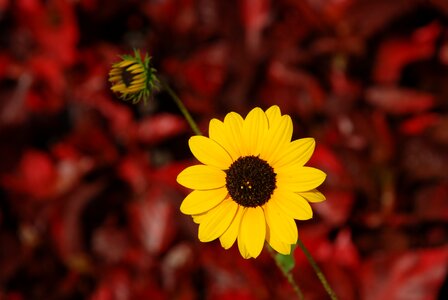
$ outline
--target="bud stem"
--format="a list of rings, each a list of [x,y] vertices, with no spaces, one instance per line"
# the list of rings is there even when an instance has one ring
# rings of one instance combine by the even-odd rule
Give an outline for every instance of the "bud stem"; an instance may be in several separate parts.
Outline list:
[[[314,260],[310,253],[300,239],[297,240],[297,244],[301,249],[307,259],[311,265],[322,284],[329,296],[332,300],[337,300],[337,297],[335,293],[326,279],[326,278]]]
[[[276,263],[277,267],[279,268],[286,279],[293,289],[297,296],[299,300],[304,300],[304,296],[300,288],[297,283],[294,279],[292,272],[284,267],[284,266],[279,260],[277,255],[274,251],[270,246],[268,246],[264,247],[267,249],[269,253]]]
[[[180,99],[177,95],[170,87],[165,81],[161,80],[160,79],[161,87],[166,90],[171,97],[173,99],[185,118],[193,131],[196,135],[202,135],[202,134],[193,118],[192,117]]]

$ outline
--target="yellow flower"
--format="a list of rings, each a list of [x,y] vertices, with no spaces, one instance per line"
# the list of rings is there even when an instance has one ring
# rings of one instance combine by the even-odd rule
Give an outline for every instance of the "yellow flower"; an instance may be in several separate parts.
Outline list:
[[[156,70],[152,68],[150,62],[151,58],[146,54],[143,61],[139,52],[140,51],[134,50],[134,56],[126,55],[121,57],[122,60],[112,65],[112,69],[109,73],[109,80],[112,84],[111,91],[121,94],[120,98],[126,101],[131,99],[134,104],[143,99],[145,103],[154,90],[159,90],[159,81],[155,74]]]
[[[194,222],[199,224],[198,236],[201,242],[208,242],[219,238],[223,248],[228,249],[237,241],[239,250],[243,258],[256,258],[261,252],[266,240],[273,249],[282,254],[290,254],[291,246],[297,242],[298,236],[295,220],[306,220],[312,218],[312,210],[309,202],[320,202],[325,200],[325,196],[315,189],[325,180],[326,174],[318,169],[304,166],[314,152],[315,142],[311,137],[291,141],[293,128],[291,118],[287,115],[282,115],[278,106],[273,106],[264,111],[258,107],[249,112],[245,119],[233,112],[227,114],[223,122],[212,118],[209,127],[209,137],[194,136],[189,139],[189,146],[193,154],[202,164],[191,166],[182,171],[177,178],[177,183],[194,190],[183,201],[180,208],[184,214],[192,215]]]

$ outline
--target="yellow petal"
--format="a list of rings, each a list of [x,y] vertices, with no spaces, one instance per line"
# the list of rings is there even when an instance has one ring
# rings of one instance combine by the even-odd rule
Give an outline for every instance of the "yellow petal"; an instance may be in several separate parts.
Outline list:
[[[139,85],[132,85],[127,88],[126,87],[126,92],[128,93],[132,93],[137,92],[143,89],[144,87],[145,86],[141,84]]]
[[[288,115],[284,115],[275,122],[271,124],[269,129],[266,135],[260,155],[260,157],[270,163],[277,157],[279,152],[280,152],[284,149],[290,144],[293,131],[293,126],[291,118]]]
[[[265,214],[266,220],[271,231],[271,237],[279,240],[284,243],[289,244],[295,244],[297,240],[298,236],[297,227],[294,220],[283,212],[282,208],[279,208],[275,201],[268,201],[263,207]]]
[[[312,209],[310,205],[303,197],[298,194],[285,189],[277,188],[274,192],[271,201],[276,201],[279,207],[287,214],[291,217],[298,220],[306,220],[312,218],[313,214]]]
[[[238,243],[238,248],[242,257],[245,259],[249,259],[251,257],[249,253],[246,248],[246,246],[243,240],[243,239],[238,236],[237,245]]]
[[[126,88],[127,87],[123,84],[117,84],[111,87],[112,92],[113,91],[116,91],[125,90]]]
[[[298,164],[303,166],[310,158],[314,151],[315,145],[315,140],[312,138],[303,138],[291,142],[288,146],[283,149],[273,159],[271,163],[274,168],[279,168],[287,165],[294,164]]]
[[[114,75],[116,76],[111,76],[109,79],[110,82],[117,82],[121,80],[122,78],[122,76],[120,75]]]
[[[275,170],[277,174],[277,185],[281,188],[287,189],[294,192],[304,192],[309,191],[314,189],[323,183],[326,177],[326,174],[320,170],[312,167],[302,167],[298,165],[291,165],[291,166],[280,168],[279,170]]]
[[[315,189],[307,192],[303,192],[297,193],[300,195],[310,202],[315,203],[321,202],[326,200],[325,196],[320,192]]]
[[[252,155],[256,156],[260,154],[262,147],[268,128],[268,123],[266,115],[258,106],[249,112],[244,121],[242,131],[242,142],[244,145],[244,155]]]
[[[266,239],[270,246],[276,251],[284,255],[289,255],[291,252],[291,245],[286,243],[284,243],[274,234],[272,234],[271,230],[268,224],[267,223],[267,228]]]
[[[281,117],[281,113],[280,108],[276,105],[274,105],[267,109],[265,113],[268,119],[269,127],[270,129],[272,125],[273,124],[278,123]]]
[[[236,129],[239,128],[241,131],[244,121],[244,120],[240,114],[233,112],[229,112],[225,117],[224,122],[225,126],[229,126]]]
[[[226,130],[224,123],[217,119],[212,119],[209,124],[209,135],[211,139],[218,143],[221,147],[225,149],[231,157],[234,162],[240,156],[240,152],[233,138],[232,133]]]
[[[238,206],[232,199],[226,198],[223,202],[216,207],[209,211],[204,217],[199,226],[198,237],[200,241],[204,242],[208,242],[213,240],[217,238],[223,234],[227,229],[232,221],[236,213]]]
[[[132,83],[131,81],[131,85],[141,84],[146,82],[146,78],[142,77],[144,78],[135,78],[134,76]]]
[[[227,114],[224,120],[224,127],[226,136],[228,140],[229,144],[231,144],[233,154],[232,156],[235,160],[239,157],[243,155],[242,146],[242,130],[244,121],[242,117],[238,114],[233,112]]]
[[[227,190],[224,186],[223,188],[214,189],[210,190],[196,190],[190,193],[183,201],[180,207],[181,212],[185,214],[191,215],[195,215],[203,213],[213,208],[223,201],[228,194]]]
[[[120,62],[113,65],[113,67],[119,68],[123,68],[135,63],[136,63],[135,61],[131,60],[124,60]]]
[[[139,72],[143,72],[144,71],[143,67],[138,63],[136,63],[132,65],[127,68],[126,70],[130,72],[137,70],[139,70]]]
[[[203,221],[205,217],[208,212],[204,212],[206,213],[202,213],[197,215],[192,215],[193,222],[197,224],[199,224]]]
[[[131,70],[131,74],[135,74],[133,75],[140,74],[144,74],[144,69],[142,68],[138,68],[140,69],[136,69],[132,71]]]
[[[140,73],[142,74],[137,74],[133,76],[133,79],[136,80],[145,79],[146,81],[146,77],[147,77],[145,73]]]
[[[262,250],[266,236],[266,222],[263,211],[261,207],[248,207],[246,211],[242,217],[238,239],[241,239],[250,257],[258,257]]]
[[[215,141],[209,138],[202,136],[194,136],[189,139],[189,146],[191,151],[196,158],[203,164],[213,166],[218,168],[222,170],[228,169],[232,162],[232,160],[228,153]]]
[[[205,190],[212,189],[216,189],[225,186],[225,172],[217,168],[211,166],[201,165],[194,165],[183,170],[177,177],[177,182],[185,187],[192,189]]]
[[[109,76],[120,75],[122,74],[122,69],[120,68],[111,68],[113,69],[109,72]]]
[[[238,237],[238,247],[241,244],[246,253],[241,252],[241,247],[240,250],[241,254],[244,258],[251,257],[257,258],[263,248],[264,242],[266,238],[266,221],[264,217],[264,213],[262,207],[248,207],[244,213],[241,220],[240,231]]]
[[[246,209],[242,206],[239,206],[237,212],[228,229],[219,237],[220,241],[221,244],[224,249],[229,249],[234,243],[237,238],[240,229],[241,219]]]

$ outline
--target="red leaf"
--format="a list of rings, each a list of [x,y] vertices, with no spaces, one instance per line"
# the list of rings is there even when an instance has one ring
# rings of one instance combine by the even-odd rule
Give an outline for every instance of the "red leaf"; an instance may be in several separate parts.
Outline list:
[[[194,164],[194,162],[190,161],[188,162],[173,162],[163,167],[153,171],[149,176],[149,180],[152,182],[157,182],[162,183],[176,189],[187,190],[179,185],[176,180],[178,174],[185,168]]]
[[[341,161],[332,149],[322,144],[317,141],[317,144],[314,152],[310,160],[306,165],[319,168],[327,174],[326,185],[333,186],[341,186],[342,184],[347,185],[350,181],[346,170],[344,166]]]
[[[17,13],[22,24],[25,24],[32,33],[35,40],[40,46],[42,51],[57,63],[65,66],[73,64],[76,57],[76,44],[79,36],[74,9],[74,5],[66,1],[52,1],[45,5],[41,1],[25,0],[19,0],[17,3]]]
[[[91,199],[99,194],[104,188],[104,184],[101,182],[95,182],[88,185],[83,185],[77,188],[75,192],[64,198],[64,202],[62,207],[57,207],[53,212],[50,223],[50,233],[53,239],[54,247],[62,260],[70,265],[79,271],[84,272],[89,266],[83,255],[82,227],[81,224],[82,219],[81,215],[85,207]]]
[[[435,100],[431,94],[410,89],[402,89],[390,87],[382,87],[378,86],[367,89],[366,94],[366,100],[373,105],[391,114],[401,114],[423,112],[433,107]]]
[[[448,117],[445,116],[440,118],[438,122],[434,124],[430,131],[430,138],[438,144],[441,145],[448,146]]]
[[[38,151],[30,150],[24,154],[20,164],[20,170],[26,185],[31,189],[35,189],[39,190],[41,188],[48,187],[55,179],[56,174],[54,164],[48,154]]]
[[[7,292],[5,296],[5,300],[25,300],[25,297],[21,294],[23,293],[17,292]]]
[[[226,68],[227,48],[225,44],[216,44],[216,45],[203,49],[194,54],[191,59],[184,64],[184,78],[187,84],[199,93],[207,96],[211,96],[217,93],[223,83]]]
[[[47,199],[52,196],[55,186],[57,178],[57,172],[54,163],[48,154],[35,150],[30,150],[25,152],[21,160],[17,174],[7,175],[2,178],[2,183],[10,189],[16,192],[28,194],[35,200]]]
[[[145,2],[143,11],[149,16],[151,20],[159,26],[171,29],[178,35],[186,34],[192,31],[197,21],[195,12],[195,2],[192,0],[185,0],[177,1],[170,0],[166,1],[153,1]]]
[[[195,260],[194,256],[193,245],[185,243],[181,243],[170,248],[168,252],[165,256],[162,262],[161,271],[162,277],[165,284],[166,289],[171,292],[175,292],[177,287],[182,286],[185,280],[185,276],[195,268]]]
[[[330,189],[322,191],[325,195],[327,200],[323,202],[314,204],[312,205],[314,210],[327,222],[334,226],[339,226],[345,223],[348,219],[350,215],[352,208],[354,200],[353,191],[339,191]]]
[[[6,10],[8,7],[10,3],[10,0],[0,0],[0,11],[6,11]]]
[[[118,168],[118,175],[124,180],[133,188],[135,193],[140,193],[146,189],[147,185],[147,178],[146,174],[149,163],[146,159],[146,157],[138,157],[136,154],[135,156],[131,156],[123,158]]]
[[[262,29],[266,26],[269,20],[270,12],[270,0],[244,0],[239,2],[240,6],[242,21],[243,25],[246,30],[246,40],[250,48],[253,49],[258,45],[260,41],[260,37]]]
[[[373,76],[376,82],[381,83],[391,83],[395,82],[400,78],[403,67],[410,63],[418,60],[427,59],[434,55],[435,49],[435,42],[439,35],[441,30],[440,23],[434,22],[426,26],[415,31],[411,38],[390,39],[385,41],[380,47],[377,57]]]
[[[337,258],[338,263],[353,270],[357,270],[361,263],[361,259],[357,247],[353,243],[350,229],[346,228],[341,230],[337,236],[335,241],[334,248],[334,257],[338,257]]]
[[[131,222],[132,230],[147,251],[151,253],[156,254],[165,251],[174,238],[175,227],[172,221],[175,213],[173,207],[169,201],[166,191],[159,187],[153,187],[147,194],[145,198],[137,202],[133,202],[129,207],[128,215]]]
[[[356,296],[356,277],[359,271],[359,254],[351,239],[351,232],[347,229],[343,229],[338,235],[335,242],[331,243],[328,239],[328,234],[329,230],[326,226],[320,225],[304,227],[298,231],[302,241],[314,258],[326,277],[340,299],[359,299]],[[293,253],[296,260],[296,266],[293,271],[294,275],[304,288],[305,299],[326,299],[327,295],[318,278],[300,248],[298,246]]]
[[[186,123],[184,119],[178,116],[166,113],[159,114],[147,117],[140,122],[138,126],[137,133],[138,139],[145,143],[153,144],[157,144],[177,135],[180,133],[185,131],[187,127]]]
[[[352,79],[346,74],[346,70],[342,70],[338,69],[334,66],[333,67],[329,75],[329,81],[333,90],[334,94],[341,96],[341,101],[351,101],[355,100],[359,96],[361,89],[361,85],[357,81]],[[337,65],[335,62],[334,65]]]
[[[66,85],[60,63],[50,57],[40,56],[34,56],[29,62],[33,77],[33,85],[35,92],[28,96],[27,103],[28,108],[32,111],[58,111],[63,106],[63,100],[61,97]],[[38,88],[39,85],[43,85],[43,89]]]
[[[448,157],[445,150],[441,147],[437,147],[433,144],[429,143],[423,138],[415,138],[404,143],[400,155],[401,164],[407,177],[412,179],[425,180],[439,178],[441,179],[446,178],[446,166],[448,163]]]
[[[448,38],[446,38],[446,40],[442,43],[444,44],[440,47],[439,54],[439,59],[442,64],[448,65]]]
[[[443,248],[423,250],[396,255],[383,256],[370,259],[364,266],[361,274],[362,284],[362,299],[368,300],[372,299],[388,299],[405,300],[409,299],[432,300],[438,292],[447,272],[446,264],[448,257],[448,247],[441,247]]]
[[[448,199],[448,185],[441,183],[443,184],[429,186],[418,190],[415,196],[415,213],[419,218],[419,219],[431,221],[438,221],[443,222],[444,220],[448,220],[448,201],[445,200]]]
[[[205,97],[210,97],[216,95],[223,83],[227,70],[227,56],[228,48],[226,43],[218,43],[204,48],[202,48],[194,53],[187,61],[180,61],[176,59],[169,59],[164,62],[164,66],[167,72],[175,76],[179,77],[179,80],[193,91],[198,94]]]
[[[247,30],[251,31],[256,30],[260,30],[267,22],[270,10],[270,0],[244,0],[240,2],[240,8],[242,12],[242,16],[243,24]]]
[[[112,101],[108,98],[103,97],[99,97],[95,95],[96,100],[95,103],[89,103],[93,106],[105,116],[108,120],[114,134],[125,142],[134,141],[136,134],[136,126],[130,108],[121,104],[121,103]]]
[[[231,294],[247,297],[251,297],[257,299],[268,299],[269,291],[263,274],[257,267],[256,261],[246,260],[242,258],[238,251],[236,244],[230,250],[224,250],[219,244],[219,242],[213,242],[206,245],[202,245],[200,254],[201,263],[207,272],[207,276],[210,280],[207,292],[207,299],[220,299],[221,295],[225,300]],[[265,258],[270,258],[267,254],[262,252],[261,256],[256,260],[263,260],[263,256],[266,255]],[[275,279],[272,275],[269,279]],[[273,261],[267,260],[271,263]]]
[[[274,61],[269,65],[268,72],[268,82],[261,88],[262,98],[265,105],[276,105],[281,103],[282,111],[286,113],[293,112],[299,113],[303,117],[309,117],[315,111],[323,108],[326,95],[319,82],[315,77],[301,69],[297,69],[292,63],[286,63],[282,61]]]
[[[102,280],[98,286],[95,291],[89,298],[91,300],[104,300],[127,299],[132,299],[132,281],[129,273],[127,269],[121,268],[116,268],[111,270],[108,270],[107,274],[103,274]]]
[[[127,232],[112,225],[106,223],[102,226],[96,229],[93,234],[92,239],[92,249],[94,253],[100,257],[105,261],[111,264],[118,263],[122,261],[126,253],[126,251],[129,246],[129,237]]]
[[[427,129],[433,125],[440,121],[440,115],[433,113],[426,113],[409,119],[400,124],[400,132],[401,132],[407,135],[419,135],[423,133]]]

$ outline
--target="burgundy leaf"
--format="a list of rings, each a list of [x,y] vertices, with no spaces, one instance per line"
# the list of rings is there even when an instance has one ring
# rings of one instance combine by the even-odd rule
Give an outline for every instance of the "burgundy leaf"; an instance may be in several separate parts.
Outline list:
[[[139,125],[138,124],[137,135],[139,140],[145,143],[153,144],[157,144],[175,136],[185,131],[187,127],[186,123],[184,119],[178,116],[165,113],[150,116],[141,121]]]
[[[246,31],[246,41],[249,47],[249,48],[253,49],[259,45],[261,34],[262,29],[266,26],[269,20],[270,10],[270,0],[244,0],[239,2],[240,3],[240,7],[243,25]]]
[[[353,194],[351,191],[347,191],[329,190],[330,191],[323,190],[327,200],[320,203],[312,204],[313,209],[327,222],[334,226],[338,226],[343,224],[347,221],[350,216],[354,200]]]
[[[435,249],[429,249],[410,252],[394,255],[384,255],[368,260],[363,267],[361,275],[362,283],[362,298],[367,300],[372,299],[414,299],[429,300],[434,298],[447,273],[446,262],[448,258],[448,252],[446,247]]]
[[[435,124],[440,121],[440,115],[433,113],[424,113],[426,114],[419,115],[411,118],[403,122],[400,126],[400,131],[407,135],[420,135],[424,133],[427,129],[432,127]]]
[[[383,110],[388,113],[395,114],[402,114],[423,112],[433,107],[435,103],[435,100],[433,95],[420,91],[409,89],[376,86],[368,89],[366,92],[366,100],[373,105]]]
[[[139,240],[144,248],[151,254],[157,254],[166,250],[174,238],[175,230],[173,219],[176,214],[173,207],[170,202],[165,190],[159,187],[152,187],[147,194],[145,198],[130,204],[128,213],[131,221],[132,229],[133,233]]]
[[[377,83],[395,83],[400,78],[402,70],[406,65],[412,62],[425,59],[429,59],[435,53],[435,42],[441,31],[441,27],[439,23],[435,22],[419,29],[414,32],[411,38],[397,38],[384,41],[381,46],[377,57],[373,76]]]

